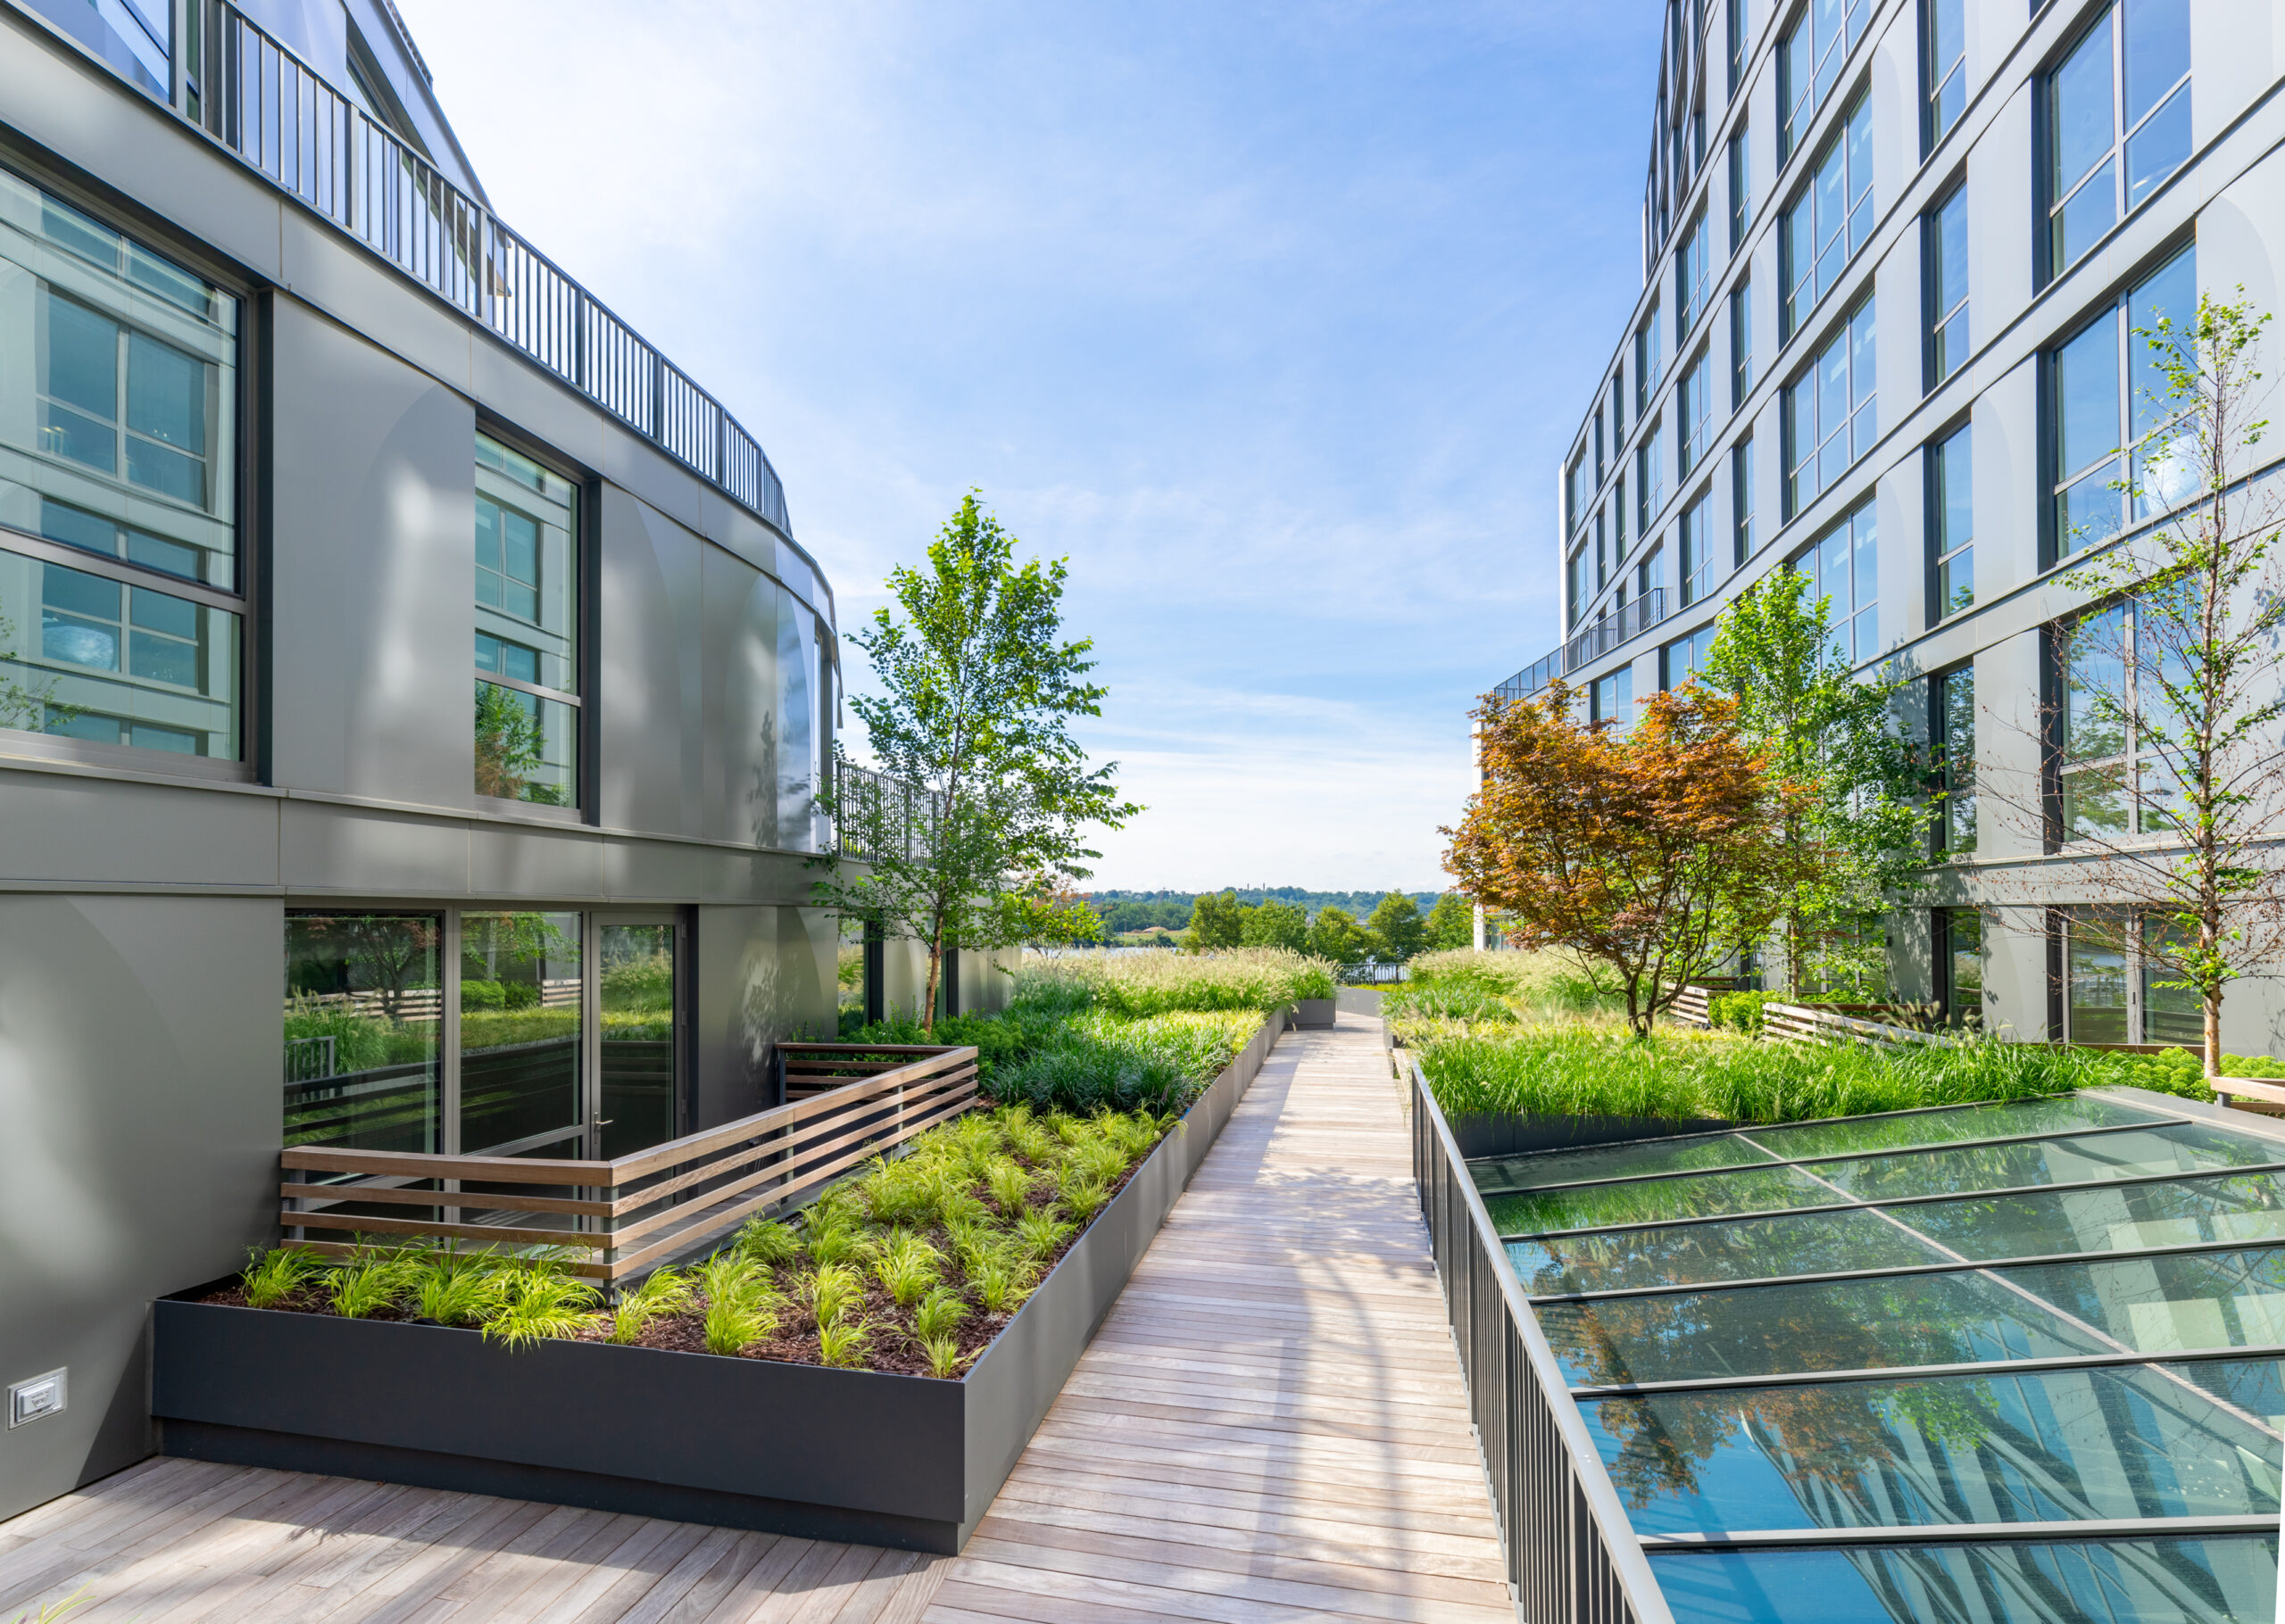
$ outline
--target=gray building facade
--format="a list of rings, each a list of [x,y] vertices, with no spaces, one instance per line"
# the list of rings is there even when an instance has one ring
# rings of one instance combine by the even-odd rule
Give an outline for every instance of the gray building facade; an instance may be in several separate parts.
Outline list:
[[[12,1412],[0,1436],[0,1518],[134,1462],[154,1447],[145,1397],[149,1301],[230,1272],[277,1232],[278,1155],[284,1143],[613,1156],[774,1104],[773,1044],[834,1031],[839,922],[809,904],[840,687],[832,586],[794,536],[776,472],[724,408],[492,214],[389,0],[13,0],[0,6],[0,1383],[66,1373],[62,1410]],[[976,1004],[1003,983],[976,961],[965,977]]]
[[[1563,676],[1610,719],[1699,668],[1719,613],[1745,584],[1791,562],[1831,601],[1835,642],[1860,670],[1890,666],[1913,678],[1907,717],[1956,764],[1932,902],[1892,919],[1888,943],[1893,988],[2024,1039],[2194,1043],[2198,1016],[2134,944],[2105,944],[2073,923],[2093,896],[2068,817],[2046,813],[2070,786],[2050,783],[2058,630],[2089,605],[2067,578],[2095,548],[2157,523],[2154,500],[2131,504],[2113,487],[2154,379],[2135,327],[2193,315],[2199,292],[2278,311],[2285,242],[2285,16],[2253,0],[1668,0],[1643,209],[1643,283],[1557,475],[1565,642],[1496,690],[1512,699]],[[2224,1045],[2234,1053],[2276,1054],[2285,1012],[2273,978],[2239,982],[2225,1002]],[[2279,376],[2273,332],[2262,369]]]

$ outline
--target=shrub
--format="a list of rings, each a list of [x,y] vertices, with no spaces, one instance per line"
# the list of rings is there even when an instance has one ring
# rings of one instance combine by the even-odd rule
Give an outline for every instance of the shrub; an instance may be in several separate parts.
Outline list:
[[[1780,992],[1747,990],[1716,993],[1708,998],[1708,1020],[1712,1027],[1757,1035],[1763,1029],[1763,1005],[1782,997]]]

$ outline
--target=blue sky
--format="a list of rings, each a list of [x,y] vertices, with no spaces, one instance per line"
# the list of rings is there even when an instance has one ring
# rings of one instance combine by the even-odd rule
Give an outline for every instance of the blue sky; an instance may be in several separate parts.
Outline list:
[[[498,210],[720,397],[763,442],[785,482],[796,532],[835,582],[844,627],[878,604],[887,568],[914,559],[970,485],[1031,550],[1070,559],[1069,626],[1094,638],[1111,698],[1084,737],[1149,812],[1102,841],[1101,886],[1430,887],[1468,777],[1466,713],[1476,693],[1551,648],[1558,638],[1554,501],[1558,460],[1640,283],[1638,211],[1661,6],[1597,4],[598,4],[593,0],[398,0]]]

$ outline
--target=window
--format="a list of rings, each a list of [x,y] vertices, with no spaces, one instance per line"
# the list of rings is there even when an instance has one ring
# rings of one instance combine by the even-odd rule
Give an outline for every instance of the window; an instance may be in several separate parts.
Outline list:
[[[1625,495],[1625,476],[1622,473],[1615,483],[1611,508],[1616,554],[1622,561],[1626,555],[1628,546],[1627,513]]]
[[[1710,268],[1708,221],[1702,211],[1689,229],[1674,256],[1678,346],[1694,326],[1708,295]]]
[[[1785,215],[1782,231],[1784,336],[1790,336],[1838,281],[1850,260],[1869,236],[1874,222],[1870,96],[1862,94],[1842,126],[1833,132],[1800,196]]]
[[[1566,531],[1575,530],[1585,522],[1588,512],[1584,499],[1588,493],[1584,469],[1585,450],[1583,445],[1574,454],[1566,469],[1564,497],[1564,522]]]
[[[1964,426],[1927,450],[1929,551],[1933,591],[1931,624],[1971,607],[1974,601],[1972,440],[1970,426]]]
[[[2139,736],[2131,720],[2137,717],[2163,725],[2168,714],[2161,684],[2181,690],[2189,684],[2182,650],[2160,649],[2131,601],[2083,617],[2066,633],[2060,659],[2064,693],[2060,708],[2062,840],[2108,840],[2161,833],[2174,827],[2174,781],[2156,741]]]
[[[2050,273],[2061,274],[2185,161],[2190,150],[2189,0],[2113,0],[2047,79]]]
[[[1613,443],[1615,450],[1624,438],[1625,426],[1623,367],[1612,375],[1609,388]]]
[[[1931,389],[1950,376],[1965,360],[1969,348],[1967,218],[1965,184],[1959,185],[1924,218],[1930,327],[1928,365]]]
[[[1754,444],[1750,436],[1736,444],[1732,454],[1732,476],[1734,557],[1734,566],[1742,567],[1756,550],[1754,476]]]
[[[1595,537],[1595,584],[1598,592],[1607,584],[1609,577],[1609,557],[1605,546],[1605,538],[1599,528]]]
[[[1964,0],[1925,0],[1927,109],[1926,113],[1926,144],[1931,150],[1956,123],[1965,107],[1965,91]]]
[[[1827,601],[1832,646],[1837,654],[1853,667],[1866,664],[1878,654],[1877,569],[1874,501],[1866,500],[1796,559],[1794,566],[1810,579],[1810,591]]]
[[[1590,560],[1590,549],[1583,544],[1572,554],[1568,565],[1567,625],[1575,628],[1579,623],[1591,593],[1587,577]]]
[[[1877,432],[1874,345],[1874,302],[1869,299],[1857,308],[1786,393],[1787,513],[1796,515],[1868,451]]]
[[[1730,315],[1732,364],[1732,410],[1741,410],[1753,383],[1753,353],[1750,308],[1751,287],[1749,282],[1741,282],[1730,294]]]
[[[1591,685],[1591,721],[1597,725],[1608,725],[1620,733],[1627,732],[1634,719],[1632,695],[1633,666],[1627,665],[1597,680]]]
[[[2162,920],[2145,916],[2138,924],[2132,916],[2090,908],[2062,910],[2066,973],[2066,1040],[2081,1044],[2150,1043],[2203,1046],[2203,1012],[2194,990],[2165,984],[2178,978],[2168,960],[2182,939]]]
[[[413,1153],[621,1156],[674,1138],[678,1128],[678,931],[669,917],[633,914],[449,912],[439,914],[288,913],[285,923],[284,1143]],[[439,1016],[449,1009],[457,1023],[457,1045],[442,1045]],[[389,1215],[421,1217],[423,1209],[389,1206]]]
[[[1636,475],[1637,484],[1637,533],[1646,535],[1664,501],[1664,485],[1663,425],[1654,425],[1638,445]]]
[[[1682,602],[1685,607],[1708,596],[1719,577],[1716,574],[1710,531],[1711,495],[1702,495],[1685,510],[1681,524]]]
[[[1650,549],[1637,566],[1635,582],[1637,599],[1644,604],[1644,617],[1639,622],[1644,626],[1652,624],[1660,612],[1659,607],[1651,601],[1653,593],[1664,592],[1664,550],[1661,544]]]
[[[1964,667],[1932,677],[1932,729],[1937,770],[1937,787],[1941,798],[1931,834],[1936,854],[1958,858],[1973,858],[1977,849],[1975,776],[1976,766],[1974,675],[1972,667]]]
[[[0,557],[0,727],[231,763],[239,760],[244,599],[236,539],[237,302],[196,276],[11,175],[0,176],[0,355],[17,364],[0,364],[0,526],[13,533]]]
[[[1704,459],[1710,426],[1710,367],[1707,352],[1701,352],[1684,375],[1677,389],[1679,476],[1685,477]]]
[[[1749,54],[1749,28],[1746,13],[1748,0],[1728,0],[1725,31],[1727,50],[1728,92],[1732,96],[1736,95],[1742,82],[1744,67]]]
[[[1606,474],[1606,455],[1605,427],[1602,412],[1598,409],[1593,420],[1594,478],[1599,486]]]
[[[1716,624],[1709,621],[1685,636],[1666,643],[1660,650],[1662,688],[1676,688],[1695,678],[1704,670],[1710,656],[1716,632]]]
[[[1980,1030],[1983,1023],[1984,956],[1985,934],[1982,915],[1974,908],[1936,909],[1934,916],[1936,955],[1941,984],[1939,990],[1948,1024],[1967,1031]]]
[[[2195,487],[2197,460],[2186,433],[2169,436],[2164,398],[2167,382],[2144,336],[2156,332],[2162,316],[2184,325],[2196,314],[2197,286],[2194,249],[2187,249],[2104,311],[2051,353],[2055,557],[2065,557],[2117,534],[2127,517],[2128,450],[2133,452],[2134,518],[2148,518],[2186,499]]]
[[[575,490],[569,478],[480,434],[475,446],[475,790],[482,795],[539,805],[576,806],[578,737],[582,701],[577,634],[578,551]]]
[[[1636,370],[1635,410],[1638,420],[1649,410],[1662,364],[1658,311],[1654,308],[1635,336],[1635,363]]]
[[[1805,12],[1778,46],[1778,92],[1781,118],[1779,157],[1781,162],[1796,149],[1815,112],[1839,83],[1842,65],[1862,34],[1874,8],[1873,0],[1812,0]]]
[[[1741,127],[1729,140],[1727,169],[1729,194],[1730,248],[1732,254],[1743,247],[1746,233],[1751,225],[1753,210],[1750,171],[1750,145],[1748,131]]]

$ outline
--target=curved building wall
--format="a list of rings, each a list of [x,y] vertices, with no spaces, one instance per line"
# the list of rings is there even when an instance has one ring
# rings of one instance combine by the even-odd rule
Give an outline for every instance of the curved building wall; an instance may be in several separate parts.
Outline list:
[[[30,440],[15,497],[0,489],[1,611],[27,623],[0,664],[37,686],[100,647],[138,694],[193,682],[153,638],[190,609],[237,630],[239,664],[226,676],[215,638],[195,646],[213,727],[186,754],[182,729],[96,705],[0,725],[0,1384],[67,1369],[66,1411],[0,1433],[0,1518],[130,1462],[154,1445],[145,1405],[144,1330],[151,1298],[228,1273],[276,1231],[275,1180],[294,1089],[351,1074],[325,1043],[280,1035],[280,992],[346,1010],[372,990],[287,953],[295,921],[386,916],[434,943],[428,1013],[505,996],[499,920],[546,922],[530,990],[579,1014],[553,1142],[626,1149],[626,1101],[640,1102],[654,1140],[772,1104],[776,1041],[833,1030],[836,922],[810,904],[816,774],[829,757],[837,684],[833,596],[821,571],[794,542],[191,128],[41,6],[0,5],[0,168],[83,219],[220,290],[237,313],[235,382],[215,366],[205,449],[234,498],[230,554],[193,584],[155,573],[122,476]],[[357,29],[382,60],[434,160],[474,191],[419,71],[362,1],[253,8],[321,70]],[[473,1036],[420,1069],[428,1148],[474,1150],[492,1130],[474,1108]],[[55,369],[0,375],[0,430],[18,414],[91,410]],[[51,511],[65,477],[120,492],[102,557]],[[19,276],[48,336],[109,319],[35,264]],[[669,965],[670,1000],[613,1027],[609,969]],[[126,370],[170,361],[131,310],[106,328]],[[124,394],[118,443],[149,460],[169,450]],[[608,1040],[638,1029],[648,1058],[633,1071]],[[118,605],[106,624],[64,589]],[[528,759],[499,739],[528,727]]]

